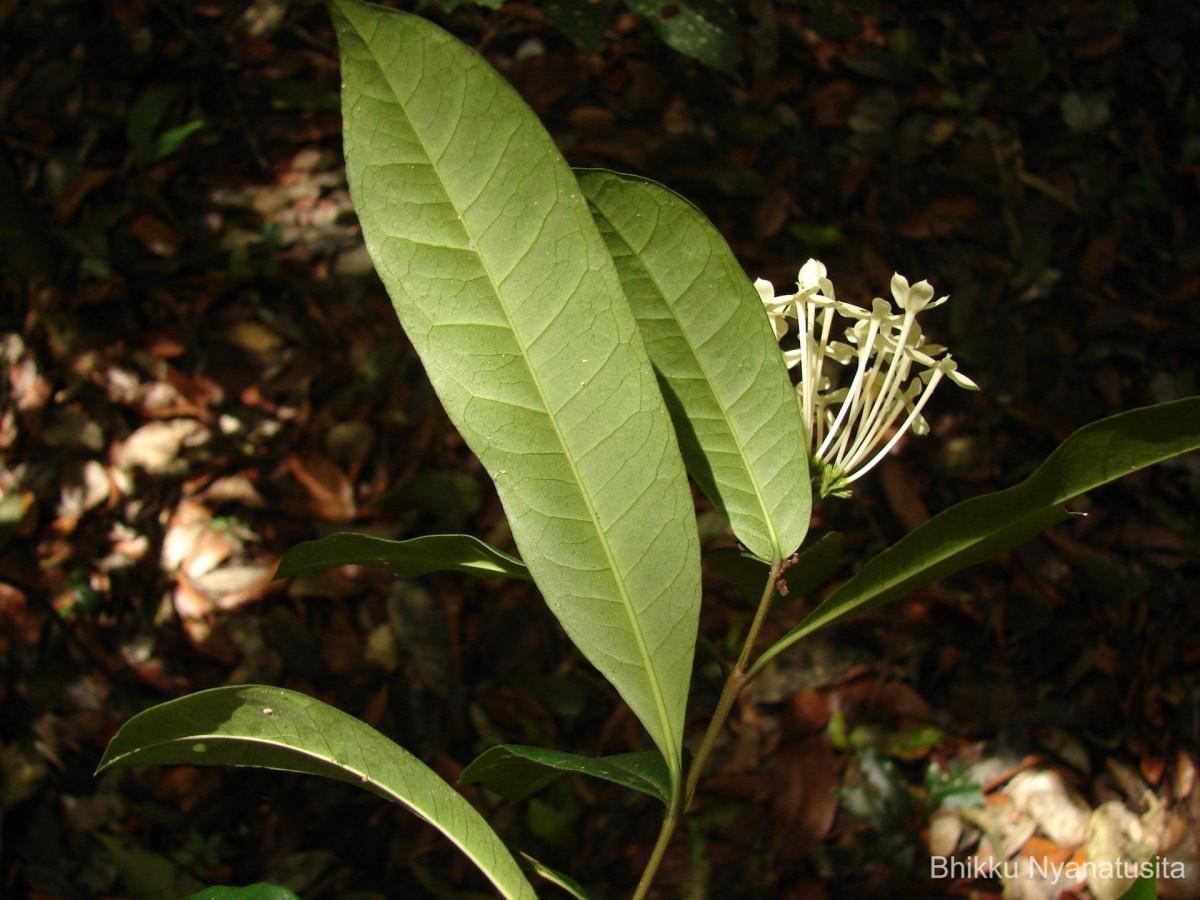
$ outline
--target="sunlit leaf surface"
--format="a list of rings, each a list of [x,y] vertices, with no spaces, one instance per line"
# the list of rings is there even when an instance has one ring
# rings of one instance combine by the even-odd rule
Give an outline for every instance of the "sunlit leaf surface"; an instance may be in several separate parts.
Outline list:
[[[522,558],[570,638],[615,686],[654,738],[678,782],[683,719],[698,619],[700,578],[698,542],[690,493],[668,413],[614,268],[573,175],[537,119],[504,80],[477,54],[425,20],[351,0],[333,0],[333,10],[342,59],[344,132],[348,180],[369,251],[394,303],[395,310],[449,416],[494,479]]]
[[[536,898],[532,888],[498,836],[469,803],[421,761],[365,723],[314,698],[276,687],[245,685],[206,690],[155,706],[130,719],[110,742],[97,771],[115,766],[177,764],[250,766],[319,775],[359,786],[403,805],[434,826],[471,858],[505,897]]]
[[[580,184],[588,198],[617,267],[671,411],[689,472],[729,520],[737,539],[761,559],[785,558],[798,548],[808,529],[811,501],[803,425],[795,395],[761,299],[720,234],[692,204],[656,183],[608,172],[581,172]]]

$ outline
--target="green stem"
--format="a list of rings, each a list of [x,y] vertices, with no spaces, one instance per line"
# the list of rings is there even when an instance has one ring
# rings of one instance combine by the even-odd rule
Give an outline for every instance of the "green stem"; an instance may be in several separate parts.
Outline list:
[[[633,896],[633,900],[644,900],[658,871],[676,827],[682,816],[682,808],[679,802],[678,783],[676,782],[675,792],[661,828],[660,833],[649,860]]]
[[[747,669],[753,648],[770,607],[776,588],[776,581],[782,567],[782,559],[777,556],[772,562],[769,576],[753,620],[747,633],[737,661],[729,672],[712,718],[689,770],[684,792],[684,811],[689,808],[700,777],[719,736],[725,725],[741,690],[750,679]]]
[[[776,557],[773,561],[763,594],[735,665],[728,672],[720,698],[696,756],[690,768],[681,803],[678,788],[674,789],[672,800],[653,851],[633,896],[633,900],[644,900],[656,875],[676,827],[691,803],[699,778],[742,688],[750,679],[747,670],[750,655],[764,621],[776,588],[776,580],[782,568],[782,558]]]

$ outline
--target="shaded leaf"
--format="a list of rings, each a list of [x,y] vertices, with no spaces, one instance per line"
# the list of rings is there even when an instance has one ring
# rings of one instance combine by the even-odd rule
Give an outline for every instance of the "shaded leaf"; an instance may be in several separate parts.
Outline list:
[[[524,852],[520,855],[533,867],[536,873],[546,880],[562,889],[578,900],[601,900],[602,895],[597,892],[584,887],[571,877],[544,865]]]
[[[207,887],[189,896],[184,900],[300,900],[299,896],[283,887],[266,883],[257,883],[242,887],[220,886]]]
[[[866,564],[791,631],[768,649],[750,670],[756,674],[775,655],[805,635],[857,613],[873,609],[964,568],[1000,555],[1071,514],[1061,505],[1094,488],[1161,461],[1200,448],[1200,396],[1138,409],[1097,421],[1075,432],[1028,478],[1018,486],[964,502],[936,516]]]
[[[130,107],[126,124],[126,138],[140,156],[153,158],[150,151],[160,124],[180,96],[180,88],[173,83],[145,90]]]
[[[439,830],[466,854],[506,897],[535,898],[534,891],[497,835],[468,802],[415,757],[371,727],[349,715],[306,695],[274,687],[246,685],[214,688],[164,703],[138,714],[125,723],[107,747],[97,772],[116,766],[173,764],[249,766],[313,774],[357,785],[405,806]]]
[[[1138,878],[1128,890],[1122,895],[1121,900],[1158,900],[1156,876],[1151,872]]]
[[[386,568],[398,577],[412,578],[438,571],[454,571],[486,578],[514,578],[530,580],[528,570],[521,561],[469,535],[431,535],[405,540],[396,540],[361,534],[343,532],[296,545],[285,552],[275,576],[281,578],[315,573],[346,565],[360,565]]]
[[[668,415],[616,272],[570,170],[532,111],[480,56],[425,20],[352,0],[331,0],[342,60],[344,132],[348,181],[367,245],[401,322],[449,416],[494,480],[522,558],[569,637],[620,692],[666,757],[675,783],[680,779],[682,730],[700,603],[699,553],[692,499]]]
[[[553,24],[564,32],[576,42],[584,53],[593,53],[599,48],[613,13],[613,7],[607,3],[581,3],[576,0],[545,0],[541,7]]]
[[[760,298],[720,234],[693,205],[664,187],[647,180],[592,170],[580,174],[580,183],[609,247],[666,396],[689,472],[730,522],[736,537],[761,559],[785,558],[799,546],[808,529],[811,500],[803,422],[779,347]]]
[[[305,490],[307,497],[307,504],[312,514],[321,519],[336,522],[345,522],[354,518],[357,513],[354,486],[349,477],[334,461],[321,453],[311,450],[289,454],[286,461],[288,469]]]
[[[670,791],[669,773],[660,754],[656,750],[596,758],[531,746],[501,745],[485,751],[465,769],[459,779],[459,784],[480,784],[509,799],[522,799],[569,772],[579,773],[606,780],[655,797],[665,804],[669,803]]]
[[[136,897],[146,897],[171,898],[194,892],[203,884],[168,858],[135,845],[115,836],[100,833],[95,836],[100,840],[127,890]]]
[[[740,41],[737,18],[731,6],[724,0],[627,0],[628,7],[647,20],[665,43],[673,49],[706,65],[731,75],[741,59]]]
[[[157,162],[167,158],[178,150],[189,136],[201,129],[205,124],[203,120],[194,120],[168,130],[155,137],[145,154],[147,161]]]
[[[1110,122],[1111,114],[1107,98],[1098,94],[1088,94],[1072,92],[1065,95],[1060,103],[1061,113],[1066,124],[1074,131],[1094,131]]]

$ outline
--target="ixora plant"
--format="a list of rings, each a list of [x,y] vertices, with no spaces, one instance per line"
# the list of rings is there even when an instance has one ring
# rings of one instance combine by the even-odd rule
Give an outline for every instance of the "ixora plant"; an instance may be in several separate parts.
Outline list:
[[[839,300],[819,262],[803,266],[796,294],[776,297],[770,284],[751,285],[714,227],[686,201],[652,182],[601,171],[572,172],[526,104],[480,56],[425,20],[355,0],[329,0],[341,51],[346,172],[368,247],[400,319],[451,419],[493,478],[506,512],[521,560],[464,535],[434,535],[401,542],[345,533],[295,547],[282,560],[280,577],[351,563],[382,565],[407,578],[436,570],[532,580],[574,644],[614,686],[645,728],[655,749],[598,759],[543,748],[509,745],[489,749],[461,777],[509,795],[529,792],[565,771],[589,774],[650,795],[665,805],[662,829],[634,896],[645,897],[740,690],[774,657],[808,634],[1006,550],[1070,515],[1062,504],[1105,482],[1200,446],[1200,397],[1136,410],[1086,426],[1068,439],[1023,484],[945,510],[860,569],[782,639],[762,650],[756,642],[775,593],[829,554],[803,545],[814,494],[841,494],[888,451],[906,428],[919,431],[928,397],[943,379],[973,388],[943,348],[926,343],[915,316],[937,302],[928,284],[892,279],[892,303],[877,299],[868,310]],[[148,709],[128,721],[108,746],[100,767],[174,763],[243,765],[306,772],[357,784],[411,809],[454,841],[506,897],[535,897],[524,870],[472,805],[421,762],[371,727],[310,697],[268,686],[231,686],[201,692]],[[761,599],[695,756],[684,766],[683,735],[701,599],[701,558],[689,474],[725,516],[745,551],[721,562],[758,577]],[[579,897],[588,895],[575,881],[530,860],[531,869]],[[778,339],[799,342],[781,354]]]

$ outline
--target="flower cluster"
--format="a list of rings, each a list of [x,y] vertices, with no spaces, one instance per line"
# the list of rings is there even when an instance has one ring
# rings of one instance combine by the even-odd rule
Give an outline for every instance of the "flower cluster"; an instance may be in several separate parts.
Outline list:
[[[787,368],[801,367],[796,392],[808,441],[808,450],[821,495],[848,496],[848,486],[881,461],[909,429],[920,436],[930,429],[921,413],[939,383],[945,378],[966,389],[978,390],[977,385],[960,372],[944,346],[928,343],[915,319],[919,313],[947,302],[948,296],[933,300],[934,290],[925,280],[913,285],[897,273],[891,279],[891,292],[899,312],[887,301],[876,297],[869,309],[838,300],[823,263],[811,259],[800,269],[797,293],[776,297],[772,284],[760,278],[755,284],[779,340],[789,332],[788,318],[797,321],[800,348],[782,351]],[[835,316],[850,322],[838,338],[834,336]],[[850,385],[841,387],[841,370],[854,367]]]

